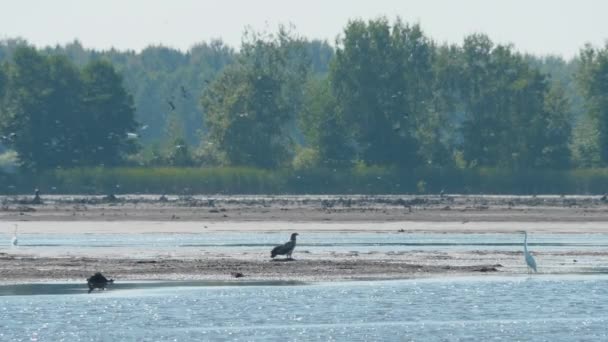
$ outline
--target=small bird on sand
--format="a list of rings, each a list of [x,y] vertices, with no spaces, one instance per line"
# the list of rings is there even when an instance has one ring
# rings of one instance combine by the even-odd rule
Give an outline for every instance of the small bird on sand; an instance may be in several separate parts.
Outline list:
[[[289,241],[284,244],[274,247],[271,252],[271,258],[275,258],[278,255],[285,255],[288,260],[292,259],[292,253],[295,248],[296,244],[296,236],[300,235],[299,234],[294,232],[291,236],[290,241]]]

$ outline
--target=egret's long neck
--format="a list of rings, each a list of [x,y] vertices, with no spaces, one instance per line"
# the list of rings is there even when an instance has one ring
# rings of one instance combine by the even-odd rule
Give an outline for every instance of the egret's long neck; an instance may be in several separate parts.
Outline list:
[[[525,233],[524,246],[524,250],[527,254],[527,233]]]

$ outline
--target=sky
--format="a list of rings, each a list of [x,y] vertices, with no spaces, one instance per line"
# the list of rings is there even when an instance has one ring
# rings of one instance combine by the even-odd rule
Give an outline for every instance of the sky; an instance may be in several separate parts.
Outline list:
[[[540,55],[556,54],[568,58],[573,57],[586,42],[602,47],[608,37],[608,21],[604,18],[608,10],[608,0],[407,0],[302,0],[298,1],[280,0],[53,0],[0,0],[0,39],[21,37],[38,46],[62,44],[78,40],[86,47],[100,49],[140,50],[149,45],[163,45],[184,50],[199,42],[220,38],[238,49],[244,28],[275,31],[279,24],[293,24],[299,34],[309,38],[326,39],[333,43],[350,19],[368,19],[384,16],[393,19],[399,16],[406,22],[419,23],[428,36],[438,42],[461,43],[466,34],[487,33],[494,42],[513,43],[517,50]]]

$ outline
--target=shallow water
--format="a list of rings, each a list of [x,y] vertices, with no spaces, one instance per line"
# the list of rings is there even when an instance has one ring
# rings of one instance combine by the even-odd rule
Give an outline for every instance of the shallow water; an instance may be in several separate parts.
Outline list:
[[[288,238],[288,234],[276,232],[209,232],[194,234],[179,233],[171,234],[166,233],[142,234],[19,234],[19,247],[39,250],[66,250],[83,252],[88,249],[113,248],[178,251],[180,249],[192,249],[213,251],[236,252],[266,251],[272,246],[285,242]],[[323,233],[307,232],[298,236],[298,250],[307,250],[313,252],[333,251],[340,252],[352,251],[361,252],[379,251],[377,252],[424,250],[461,251],[481,250],[520,251],[523,240],[522,234],[447,234],[425,233],[363,233],[357,232],[341,233],[327,232]],[[552,251],[585,250],[608,248],[608,234],[535,234],[529,236],[528,244],[534,251]],[[0,234],[0,246],[9,247],[11,234]]]
[[[212,286],[204,283],[162,284],[132,284],[131,288],[116,288],[87,295],[84,288],[71,294],[0,296],[0,341],[95,341],[99,340],[118,341],[226,340],[243,341],[255,340],[274,341],[368,341],[372,340],[395,341],[413,340],[420,341],[505,341],[524,340],[541,341],[606,340],[608,336],[608,276],[536,276],[532,277],[476,277],[396,281],[327,283],[296,286],[258,284],[254,286]]]

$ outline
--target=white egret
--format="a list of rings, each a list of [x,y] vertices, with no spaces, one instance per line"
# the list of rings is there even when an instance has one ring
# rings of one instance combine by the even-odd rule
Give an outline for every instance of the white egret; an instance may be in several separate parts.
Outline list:
[[[11,245],[13,246],[17,246],[18,244],[17,232],[18,228],[17,224],[14,225],[15,227],[13,236],[11,240]]]
[[[527,248],[527,232],[525,231],[521,231],[523,232],[525,236],[524,241],[524,253],[525,261],[527,265],[528,269],[529,273],[531,268],[536,274],[537,270],[536,262],[534,258],[530,253]]]

